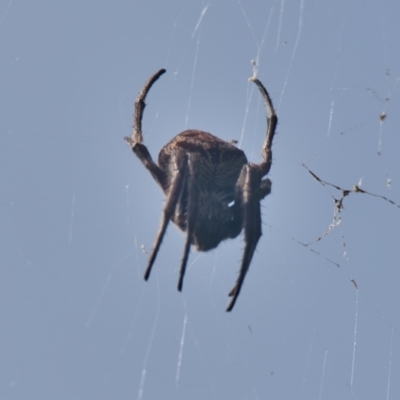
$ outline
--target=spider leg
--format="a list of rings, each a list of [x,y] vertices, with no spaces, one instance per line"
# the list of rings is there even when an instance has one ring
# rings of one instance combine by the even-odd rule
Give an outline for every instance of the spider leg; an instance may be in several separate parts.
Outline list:
[[[260,190],[264,187],[264,194],[268,187],[268,183],[261,184],[261,179],[262,169],[259,165],[251,164],[246,164],[242,169],[236,188],[235,201],[240,208],[242,215],[242,222],[244,231],[245,247],[240,272],[235,285],[228,295],[232,297],[226,311],[231,311],[233,308],[240,293],[242,285],[248,270],[256,247],[261,234]]]
[[[142,119],[144,110],[146,105],[145,102],[146,97],[149,91],[153,85],[159,78],[162,75],[167,71],[165,69],[161,69],[154,74],[153,74],[145,84],[138,96],[135,102],[134,109],[134,121],[133,132],[131,138],[134,143],[142,143],[143,139],[142,130]]]
[[[189,156],[189,167],[190,173],[187,177],[188,184],[188,188],[187,221],[187,232],[186,239],[183,256],[181,264],[178,285],[178,290],[182,291],[184,277],[190,249],[192,242],[194,227],[196,222],[198,206],[198,191],[196,183],[194,178],[195,174],[196,162],[198,155],[191,153]]]
[[[263,162],[259,164],[248,164],[243,167],[236,186],[235,193],[236,213],[241,214],[245,240],[245,248],[239,275],[235,285],[228,295],[232,297],[226,311],[232,311],[238,297],[259,239],[261,236],[261,223],[260,200],[267,196],[271,191],[271,182],[268,178],[261,180],[263,176],[267,175],[270,170],[272,162],[272,144],[276,129],[278,119],[268,92],[262,83],[256,78],[249,79],[256,84],[260,91],[265,103],[267,111],[267,127],[266,138],[262,150]]]
[[[134,143],[131,138],[125,136],[125,140],[132,146],[132,150],[142,163],[145,167],[151,174],[154,179],[159,185],[163,190],[165,194],[169,186],[168,185],[167,178],[166,174],[153,160],[146,146],[140,143]]]
[[[144,110],[146,105],[145,100],[148,93],[152,86],[166,71],[165,69],[161,69],[154,74],[153,74],[145,84],[138,96],[135,102],[134,109],[134,119],[133,132],[131,137],[125,137],[124,140],[127,141],[136,155],[144,165],[150,172],[155,180],[162,188],[164,192],[166,192],[167,186],[167,180],[166,175],[157,164],[154,163],[148,150],[143,144],[142,121]]]
[[[159,248],[161,244],[169,222],[173,214],[180,195],[184,187],[187,169],[187,156],[181,153],[177,153],[176,158],[176,172],[171,183],[170,188],[163,211],[160,227],[149,259],[148,265],[145,272],[144,279],[148,280],[150,273],[158,252]]]
[[[258,87],[264,100],[266,107],[268,116],[267,119],[267,129],[266,138],[262,150],[262,154],[264,161],[260,165],[262,172],[262,176],[267,175],[271,167],[272,161],[272,143],[275,133],[278,120],[273,104],[268,92],[263,84],[256,78],[250,78]]]

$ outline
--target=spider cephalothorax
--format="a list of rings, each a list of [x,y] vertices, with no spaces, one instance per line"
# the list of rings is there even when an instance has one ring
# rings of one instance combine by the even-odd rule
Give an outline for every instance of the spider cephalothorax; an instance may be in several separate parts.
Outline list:
[[[177,135],[161,149],[158,160],[158,165],[153,161],[149,152],[143,142],[141,123],[147,94],[154,82],[167,71],[161,69],[146,82],[135,103],[133,135],[124,139],[131,145],[133,151],[163,190],[166,197],[161,223],[144,277],[148,279],[168,224],[170,220],[186,233],[186,239],[177,290],[182,290],[184,276],[191,244],[199,251],[206,251],[217,247],[222,240],[236,237],[244,230],[245,248],[239,276],[235,285],[229,294],[232,298],[226,311],[231,311],[234,306],[241,289],[258,241],[261,235],[261,224],[260,201],[271,192],[271,181],[265,177],[269,172],[272,161],[271,147],[277,123],[277,117],[268,93],[262,83],[256,77],[250,78],[258,87],[265,101],[268,115],[268,127],[265,141],[262,151],[263,161],[259,164],[249,163],[243,151],[207,132],[196,130],[187,130]]]

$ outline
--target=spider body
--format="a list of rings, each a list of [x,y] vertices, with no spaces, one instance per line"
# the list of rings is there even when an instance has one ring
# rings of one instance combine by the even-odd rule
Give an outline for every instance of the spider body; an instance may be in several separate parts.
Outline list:
[[[165,192],[167,196],[176,167],[175,160],[175,154],[181,152],[188,157],[188,162],[194,163],[193,168],[197,178],[193,183],[196,187],[191,189],[197,192],[197,221],[194,227],[191,242],[199,251],[206,251],[217,247],[222,240],[236,237],[240,233],[234,217],[233,207],[228,205],[234,201],[234,189],[242,167],[247,163],[247,159],[243,151],[209,133],[197,130],[188,130],[179,134],[163,147],[159,155],[158,164],[169,179]],[[183,189],[171,220],[183,231],[187,231],[188,195],[188,189],[187,185]]]
[[[271,192],[271,181],[265,177],[269,172],[272,161],[271,148],[277,122],[277,118],[269,95],[262,83],[256,78],[251,79],[258,87],[265,101],[268,114],[268,126],[266,138],[262,151],[264,161],[259,164],[249,163],[243,151],[211,134],[200,130],[187,130],[177,135],[160,150],[157,166],[143,142],[141,125],[146,96],[152,85],[166,71],[162,69],[156,73],[146,82],[135,103],[134,124],[134,131],[131,137],[124,138],[131,146],[133,151],[165,193],[166,199],[160,226],[144,277],[148,279],[169,222],[171,221],[186,233],[186,237],[177,290],[182,291],[183,283],[189,252],[192,245],[199,251],[206,251],[217,247],[221,241],[238,236],[244,230],[245,247],[239,276],[235,285],[229,294],[232,298],[226,311],[231,311],[238,297],[261,233],[261,222],[260,201]]]

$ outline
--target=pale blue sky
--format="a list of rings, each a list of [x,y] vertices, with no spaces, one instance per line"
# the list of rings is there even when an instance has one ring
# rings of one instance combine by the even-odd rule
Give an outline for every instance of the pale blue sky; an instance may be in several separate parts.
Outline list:
[[[100,1],[0,0],[0,108],[1,253],[0,264],[0,399],[395,399],[400,397],[399,233],[400,209],[379,198],[353,193],[345,198],[340,225],[312,246],[303,246],[320,238],[334,221],[334,200],[341,194],[316,182],[302,164],[326,181],[348,189],[361,182],[363,189],[400,202],[400,118],[398,28],[400,5],[396,0],[338,1]],[[272,96],[280,119],[273,149],[273,193],[262,202],[263,234],[234,312],[226,313],[227,295],[236,278],[243,249],[242,237],[226,242],[210,253],[191,252],[182,295],[175,290],[185,237],[171,224],[148,283],[142,277],[159,222],[165,197],[122,139],[131,132],[133,103],[145,80],[160,67],[168,70],[150,92],[143,122],[144,140],[155,159],[163,145],[186,127],[206,130],[226,140],[237,139],[250,160],[258,163],[266,129],[264,103],[248,79],[252,74],[251,59],[258,59],[258,75]],[[383,111],[388,115],[382,123],[379,117]]]

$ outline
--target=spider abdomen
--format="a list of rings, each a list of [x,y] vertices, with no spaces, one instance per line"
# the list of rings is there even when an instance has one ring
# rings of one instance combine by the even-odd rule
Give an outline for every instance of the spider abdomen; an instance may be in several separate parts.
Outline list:
[[[239,234],[241,229],[238,225],[236,230],[237,220],[231,204],[234,198],[233,190],[231,193],[203,193],[198,196],[198,217],[194,229],[192,243],[198,251],[207,251],[216,248],[224,239],[236,237]]]

